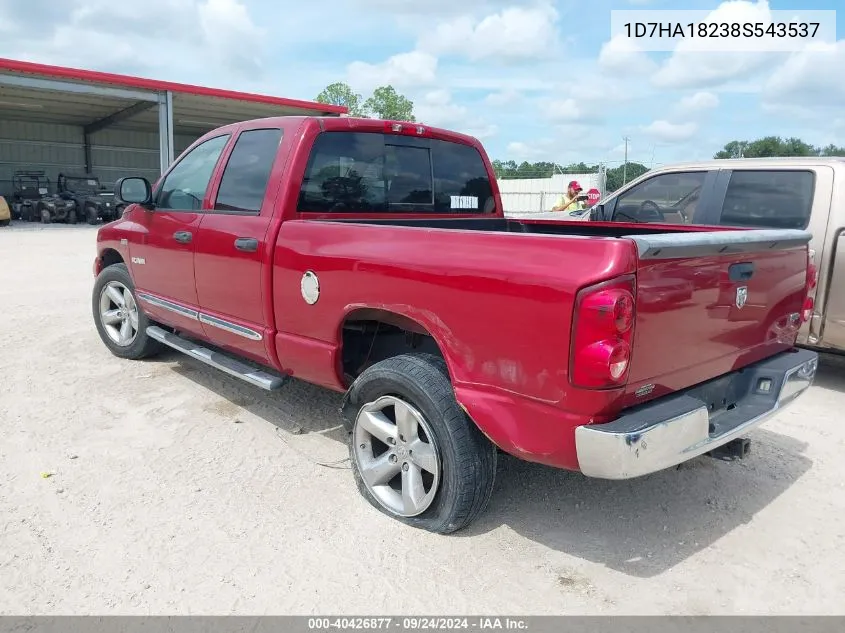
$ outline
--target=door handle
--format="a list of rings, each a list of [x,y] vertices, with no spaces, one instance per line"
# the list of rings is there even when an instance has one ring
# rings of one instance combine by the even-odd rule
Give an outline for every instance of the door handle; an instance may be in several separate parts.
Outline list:
[[[257,239],[251,238],[245,238],[241,237],[236,239],[234,243],[236,249],[247,252],[253,252],[257,251],[259,243]]]
[[[178,231],[173,234],[175,240],[181,243],[190,243],[192,239],[192,233],[188,231]]]

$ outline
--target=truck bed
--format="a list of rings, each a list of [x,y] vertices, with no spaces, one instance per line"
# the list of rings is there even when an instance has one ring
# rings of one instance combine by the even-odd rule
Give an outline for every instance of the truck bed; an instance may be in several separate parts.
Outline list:
[[[510,389],[548,401],[555,401],[590,415],[611,416],[622,410],[767,358],[792,347],[805,295],[808,234],[802,231],[764,230],[706,230],[702,227],[518,220],[510,218],[395,218],[385,219],[292,220],[285,223],[278,239],[284,248],[299,252],[275,257],[282,269],[297,261],[296,270],[313,267],[329,289],[354,272],[358,297],[338,288],[336,309],[342,312],[353,302],[368,302],[360,296],[361,288],[373,289],[373,302],[420,322],[448,352],[461,356],[454,363],[457,381],[506,383]],[[573,310],[578,290],[625,274],[636,276],[635,322],[628,379],[623,387],[576,395],[580,390],[569,383],[569,340],[576,320]],[[310,340],[329,338],[308,311],[287,307],[278,323],[280,332],[308,332]],[[299,279],[286,271],[275,277],[277,294]],[[283,359],[291,341],[283,334],[286,345],[278,354]],[[482,365],[497,367],[495,380]],[[500,370],[518,359],[511,373]]]

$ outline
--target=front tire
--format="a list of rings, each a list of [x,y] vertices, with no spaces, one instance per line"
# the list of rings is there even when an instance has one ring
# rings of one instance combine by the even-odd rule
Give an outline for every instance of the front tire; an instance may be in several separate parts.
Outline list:
[[[46,207],[42,207],[40,211],[40,219],[42,224],[50,224],[52,219],[50,211]]]
[[[448,534],[466,527],[486,509],[492,494],[496,469],[496,448],[478,429],[457,403],[445,364],[441,358],[426,354],[407,354],[381,361],[368,368],[353,384],[349,396],[357,410],[349,438],[349,446],[353,475],[360,493],[378,510],[406,524],[440,534]]]
[[[90,205],[85,207],[85,214],[88,225],[96,225],[98,222],[98,213],[96,208]]]
[[[146,334],[146,329],[150,323],[137,300],[133,283],[126,266],[122,263],[106,267],[97,277],[92,295],[92,307],[95,324],[101,339],[111,353],[123,359],[137,360],[151,356],[161,349],[160,344]]]
[[[68,213],[67,219],[67,223],[70,224],[77,224],[77,214],[75,208]]]

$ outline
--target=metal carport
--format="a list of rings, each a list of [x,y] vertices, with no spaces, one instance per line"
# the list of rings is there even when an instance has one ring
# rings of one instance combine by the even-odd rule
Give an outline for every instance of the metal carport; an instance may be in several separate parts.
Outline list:
[[[44,169],[53,184],[59,171],[88,172],[99,176],[103,183],[110,184],[122,176],[141,175],[153,180],[195,139],[217,126],[247,119],[284,115],[339,115],[347,113],[345,107],[271,96],[238,92],[163,81],[0,58],[0,195],[11,188],[12,173],[18,169]]]

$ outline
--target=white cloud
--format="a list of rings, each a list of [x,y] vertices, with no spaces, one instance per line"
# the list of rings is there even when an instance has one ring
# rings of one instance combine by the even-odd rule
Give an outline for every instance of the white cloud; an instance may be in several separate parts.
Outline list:
[[[361,9],[380,12],[386,12],[398,15],[423,16],[439,15],[439,16],[463,13],[476,9],[494,10],[500,6],[507,6],[515,3],[511,0],[461,0],[457,2],[453,0],[428,0],[424,3],[417,0],[353,0],[355,4],[361,5]]]
[[[689,112],[695,112],[704,110],[713,109],[719,106],[720,101],[717,95],[711,92],[700,91],[680,99],[679,106],[682,111]]]
[[[579,121],[586,117],[588,114],[584,109],[575,99],[569,98],[562,100],[557,100],[547,103],[544,107],[544,111],[547,117],[553,121],[568,122]]]
[[[138,3],[116,3],[109,0],[67,0],[59,4],[52,0],[4,0],[0,18],[6,32],[2,40],[3,55],[39,62],[149,75],[164,79],[174,79],[177,72],[181,81],[189,81],[190,74],[205,74],[209,68],[216,67],[224,77],[236,77],[243,85],[260,77],[267,32],[255,23],[242,0],[144,0],[142,9]],[[232,41],[248,42],[249,46],[231,46]],[[38,37],[31,36],[37,28]]]
[[[369,91],[378,86],[388,84],[392,85],[397,88],[431,84],[435,82],[438,63],[437,58],[427,53],[419,51],[396,54],[380,64],[374,64],[358,61],[352,62],[347,68],[349,83],[357,90]]]
[[[439,55],[461,55],[472,61],[495,59],[506,61],[518,61],[550,56],[557,42],[556,23],[559,17],[556,10],[549,2],[529,7],[508,7],[477,22],[472,16],[462,16],[450,21],[439,24],[433,31],[424,33],[420,38],[418,48]]]
[[[770,52],[755,51],[754,47],[759,45],[753,37],[736,41],[738,46],[745,49],[731,52],[712,50],[723,44],[716,38],[703,38],[695,37],[682,40],[676,47],[671,56],[652,77],[653,85],[662,88],[686,88],[716,86],[735,80],[747,78],[777,63],[782,54]],[[765,23],[772,20],[772,14],[767,1],[750,2],[746,0],[729,0],[722,3],[707,16],[706,21],[720,23]]]
[[[522,95],[518,91],[510,89],[505,89],[487,95],[484,100],[485,104],[493,107],[511,105],[517,103],[522,99]]]
[[[618,157],[624,159],[627,150],[628,156],[632,155],[634,147],[631,143],[628,143],[627,149],[625,143],[621,143],[611,148],[608,152],[608,156]]]
[[[482,140],[494,136],[498,131],[498,127],[473,114],[468,107],[455,103],[451,93],[447,90],[440,89],[426,93],[422,99],[415,100],[414,109],[417,120],[425,124],[446,128],[474,136]]]
[[[773,72],[764,87],[764,102],[775,105],[799,105],[811,107],[817,112],[820,106],[840,107],[845,100],[845,83],[841,79],[845,65],[845,40],[840,40],[833,44],[822,43],[809,46],[803,51],[791,54],[779,69]]]
[[[602,45],[599,55],[598,62],[600,68],[608,73],[627,76],[653,73],[657,68],[657,64],[644,52],[637,47],[634,41],[618,34]]]
[[[683,142],[689,140],[695,135],[698,130],[698,126],[694,123],[675,124],[664,120],[656,120],[649,125],[641,128],[643,132],[660,142],[673,143]]]
[[[519,141],[509,143],[506,150],[507,158],[518,161],[528,161],[533,162],[543,160],[554,160],[557,153],[556,149],[556,145],[552,140],[546,139],[528,143]]]

